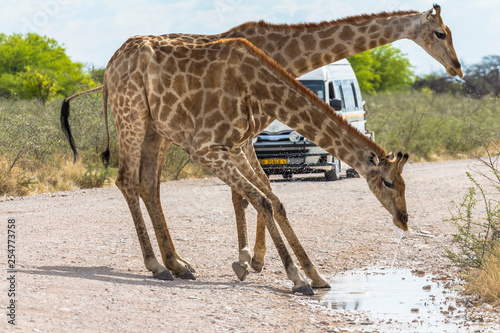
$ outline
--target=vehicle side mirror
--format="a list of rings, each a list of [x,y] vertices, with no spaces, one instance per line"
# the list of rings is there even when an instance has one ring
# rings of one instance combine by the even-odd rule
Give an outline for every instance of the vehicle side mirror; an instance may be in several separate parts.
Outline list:
[[[341,111],[343,107],[343,103],[341,99],[331,99],[330,102],[330,106],[336,111]]]

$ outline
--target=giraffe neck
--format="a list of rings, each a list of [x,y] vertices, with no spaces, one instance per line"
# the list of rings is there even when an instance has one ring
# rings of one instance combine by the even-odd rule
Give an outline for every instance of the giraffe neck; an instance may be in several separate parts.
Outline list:
[[[344,19],[316,24],[276,25],[260,22],[252,22],[241,25],[219,36],[225,38],[238,37],[245,38],[273,59],[293,76],[298,77],[310,71],[336,61],[382,45],[385,45],[400,39],[413,39],[422,14],[417,12],[394,12],[357,16]]]
[[[345,120],[307,88],[298,83],[290,76],[284,79],[288,81],[288,85],[285,90],[282,85],[275,86],[271,84],[268,95],[273,97],[269,99],[259,95],[259,102],[263,106],[261,110],[273,119],[277,119],[303,135],[329,153],[348,164],[366,178],[370,170],[370,166],[366,162],[366,154],[373,152],[379,159],[387,155],[384,149],[353,127]],[[262,85],[273,82],[273,78],[267,77]],[[277,100],[276,96],[283,96]]]

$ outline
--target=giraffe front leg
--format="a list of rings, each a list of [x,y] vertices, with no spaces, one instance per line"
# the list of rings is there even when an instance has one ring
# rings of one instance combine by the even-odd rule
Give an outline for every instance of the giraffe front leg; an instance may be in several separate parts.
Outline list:
[[[312,286],[316,288],[330,288],[330,287],[327,281],[318,271],[316,266],[311,261],[301,244],[292,228],[286,215],[285,208],[277,196],[271,190],[269,181],[266,176],[267,183],[256,175],[255,168],[249,168],[248,163],[243,163],[241,158],[235,159],[235,164],[245,177],[261,190],[272,203],[273,207],[274,217],[278,223],[282,231],[297,257],[306,274],[312,281]]]
[[[257,218],[256,231],[256,235],[254,249],[254,255],[252,259],[251,264],[252,268],[258,272],[261,272],[265,263],[265,255],[267,250],[266,243],[265,223],[260,214],[258,214]],[[256,174],[265,185],[271,190],[271,185],[269,180],[262,167],[257,157],[252,143],[250,141],[245,144],[244,150],[249,162],[253,169]]]
[[[232,189],[232,200],[235,212],[237,227],[238,240],[239,250],[238,262],[234,262],[232,266],[233,269],[238,278],[242,281],[244,281],[249,273],[249,269],[252,258],[252,255],[248,245],[247,221],[246,218],[246,209],[249,203],[238,193]]]
[[[280,234],[273,216],[273,209],[270,200],[241,174],[239,170],[239,165],[244,164],[251,169],[250,165],[248,164],[245,156],[241,151],[230,154],[227,149],[220,146],[214,146],[192,155],[193,159],[206,168],[243,196],[247,200],[253,205],[257,212],[261,214],[263,218],[283,263],[288,277],[294,284],[292,291],[306,295],[313,295],[314,293],[309,284],[302,275],[292,259]],[[237,160],[238,167],[234,166]]]

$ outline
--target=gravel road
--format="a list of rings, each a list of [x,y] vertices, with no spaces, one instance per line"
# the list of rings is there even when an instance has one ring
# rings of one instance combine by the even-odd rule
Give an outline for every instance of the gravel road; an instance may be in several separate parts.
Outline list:
[[[239,282],[230,267],[237,258],[237,237],[229,187],[215,178],[166,182],[161,185],[162,203],[178,252],[194,265],[197,281],[155,281],[144,267],[139,245],[127,205],[117,187],[74,191],[0,200],[2,263],[0,330],[9,327],[6,307],[15,299],[16,330],[22,332],[269,332],[356,332],[401,331],[401,323],[376,322],[360,311],[333,310],[320,306],[311,298],[291,294],[291,283],[287,278],[274,246],[269,244],[265,267],[262,273],[251,272],[245,282]],[[290,221],[309,255],[326,277],[348,270],[391,265],[400,234],[392,224],[392,219],[369,191],[364,179],[344,179],[332,182],[314,180],[284,181],[277,179],[271,186],[285,204]],[[432,163],[408,163],[404,170],[411,230],[400,243],[395,267],[423,270],[430,274],[452,276],[453,270],[441,255],[451,244],[452,223],[442,221],[450,216],[451,201],[460,199],[471,185],[465,174],[475,161],[460,160]],[[499,307],[489,311],[470,310],[454,318],[463,331],[493,331],[500,326]],[[16,254],[15,297],[8,297],[6,281],[12,274],[7,272],[7,219],[15,219]],[[256,212],[249,207],[248,215],[251,243],[254,238]]]

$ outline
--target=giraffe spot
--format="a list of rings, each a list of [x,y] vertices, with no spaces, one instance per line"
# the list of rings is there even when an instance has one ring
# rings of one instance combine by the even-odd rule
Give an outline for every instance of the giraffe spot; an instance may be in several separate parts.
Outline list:
[[[380,38],[379,41],[379,45],[385,45],[389,42],[384,38]]]
[[[236,101],[225,96],[224,96],[221,101],[221,108],[224,113],[228,118],[231,122],[237,119],[238,115],[238,110]]]
[[[297,128],[299,123],[301,123],[301,121],[297,116],[293,115],[291,115],[290,120],[289,120],[287,125],[293,129],[293,128]]]
[[[318,145],[324,149],[324,148],[328,148],[331,144],[331,142],[328,137],[324,137],[319,140]]]
[[[168,57],[165,62],[163,66],[162,65],[162,70],[170,74],[174,74],[177,70],[177,66],[176,61],[173,57]]]
[[[324,63],[326,64],[328,64],[334,61],[332,60],[334,59],[332,55],[330,54],[325,54],[324,57]]]
[[[327,28],[318,32],[318,37],[322,39],[325,38],[327,38],[334,35],[340,27],[341,26],[334,26]]]
[[[321,66],[323,59],[322,55],[319,53],[315,54],[311,57],[312,66],[315,67],[321,67]]]
[[[393,28],[391,27],[387,27],[384,29],[384,33],[383,36],[388,39],[389,38],[392,36],[393,32]]]
[[[366,50],[366,38],[362,36],[357,39],[355,43],[354,48],[356,52],[361,52],[365,50]]]
[[[316,49],[316,45],[317,43],[315,37],[311,34],[306,34],[302,36],[301,39],[303,43],[304,50],[314,50]]]
[[[345,26],[339,36],[342,40],[346,41],[351,39],[355,34],[353,30],[350,26]]]
[[[368,32],[370,34],[371,34],[380,30],[380,27],[376,25],[374,25],[372,24],[369,29]]]
[[[303,72],[304,69],[307,68],[307,63],[305,59],[301,58],[296,61],[295,60],[294,66],[296,71],[299,72]]]
[[[255,72],[254,74],[255,68],[247,64],[242,64],[240,67],[241,74],[242,74],[244,78],[248,81],[253,81],[255,78]]]
[[[302,113],[300,116],[303,122],[308,123],[312,122],[311,121],[311,120],[310,116],[306,113]]]
[[[208,93],[205,95],[205,99],[204,112],[208,112],[218,108],[219,107],[218,102],[219,104],[219,100],[215,94],[211,93]]]
[[[214,128],[214,140],[217,142],[223,142],[224,137],[227,135],[230,129],[230,125],[229,124],[224,122],[225,123],[220,124],[215,130]]]
[[[262,49],[263,45],[266,43],[266,39],[262,36],[260,35],[255,37],[249,38],[247,38],[253,45],[259,49]]]
[[[224,119],[220,112],[215,112],[206,117],[205,120],[204,125],[206,128],[213,129],[214,129],[216,125],[224,121]]]
[[[279,52],[275,57],[274,55],[274,60],[281,66],[286,66],[287,62],[284,58]]]
[[[154,109],[155,108],[159,108],[161,105],[161,99],[158,95],[154,94],[153,93],[150,97],[149,95],[149,102],[150,108]]]
[[[204,78],[204,87],[207,88],[215,88],[220,86],[221,77],[223,73],[222,74],[223,63],[219,62],[215,62],[217,63],[212,63],[207,70],[206,73],[203,78]]]
[[[371,35],[370,34],[370,39],[376,39],[380,37],[380,33],[375,33]]]
[[[162,101],[164,105],[168,107],[169,106],[173,105],[178,99],[178,97],[172,93],[168,91],[163,94],[162,95]]]
[[[339,44],[335,46],[332,51],[334,54],[339,55],[347,51],[347,50],[346,46],[342,44]]]
[[[264,84],[260,82],[256,82],[255,84],[251,85],[251,90],[254,95],[259,96],[260,99],[269,99],[270,97],[268,90],[268,89]]]
[[[344,157],[348,155],[348,150],[347,150],[343,147],[341,147],[337,149],[337,153],[340,158]]]
[[[202,60],[203,59],[207,57],[207,53],[206,50],[202,49],[197,49],[191,53],[191,58],[196,61]]]
[[[172,89],[176,92],[178,96],[181,96],[187,91],[185,83],[184,76],[180,74],[179,74],[174,77],[172,85]]]
[[[296,39],[292,39],[289,43],[288,46],[286,46],[284,50],[289,59],[293,59],[300,55],[302,52],[300,48],[300,46],[297,40]]]
[[[371,40],[369,43],[369,49],[373,49],[374,48],[378,46],[376,45],[378,45],[376,40]]]
[[[312,126],[308,124],[303,126],[304,130],[304,132],[303,134],[310,140],[314,142],[316,142],[317,138],[316,132],[317,134],[317,129]]]
[[[332,38],[328,39],[322,39],[319,44],[320,49],[323,50],[328,48],[335,43],[335,38]]]
[[[186,71],[188,64],[192,61],[189,59],[180,59],[177,64],[180,72],[186,72]]]
[[[398,24],[395,28],[396,31],[400,33],[402,33],[405,29],[404,25],[402,24]]]
[[[269,55],[270,53],[274,53],[276,50],[275,45],[271,43],[267,43],[264,47],[263,49],[265,53]]]

